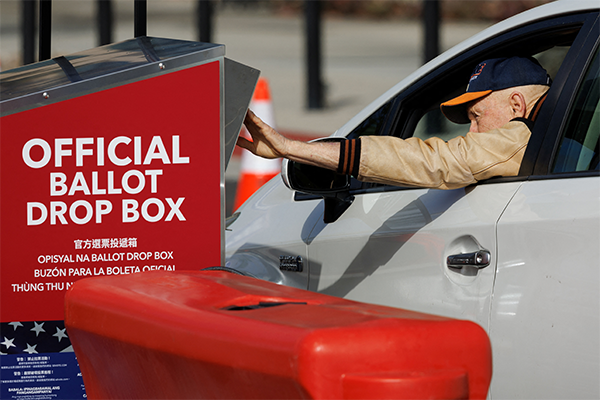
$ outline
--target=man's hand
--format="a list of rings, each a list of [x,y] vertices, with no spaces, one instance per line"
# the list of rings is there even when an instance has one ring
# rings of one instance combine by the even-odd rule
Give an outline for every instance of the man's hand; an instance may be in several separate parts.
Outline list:
[[[336,170],[339,160],[340,144],[336,142],[319,142],[307,143],[286,138],[265,123],[250,110],[248,110],[244,120],[244,124],[252,137],[252,141],[240,136],[237,141],[237,145],[248,150],[258,156],[269,159],[278,158],[285,158],[302,163],[312,165],[329,169]]]
[[[285,157],[287,146],[289,140],[281,135],[255,115],[251,110],[248,110],[244,120],[244,124],[252,137],[252,141],[240,136],[237,141],[237,145],[248,150],[258,156],[269,159]]]

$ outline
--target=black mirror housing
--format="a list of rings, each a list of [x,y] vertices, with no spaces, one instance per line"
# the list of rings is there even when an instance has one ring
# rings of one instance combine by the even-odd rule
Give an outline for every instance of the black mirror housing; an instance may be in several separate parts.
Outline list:
[[[283,159],[281,175],[285,185],[289,188],[293,190],[318,196],[324,198],[325,202],[324,222],[328,223],[336,221],[352,203],[355,197],[350,194],[350,177],[347,175],[340,174],[332,170],[300,163],[291,160]],[[343,138],[329,138],[325,139],[319,139],[325,141],[337,141],[346,140]]]
[[[334,171],[323,168],[300,163],[288,160],[284,160],[282,167],[282,177],[287,187],[293,190],[321,196],[332,195],[341,191],[350,189],[350,179],[348,176],[339,174]]]

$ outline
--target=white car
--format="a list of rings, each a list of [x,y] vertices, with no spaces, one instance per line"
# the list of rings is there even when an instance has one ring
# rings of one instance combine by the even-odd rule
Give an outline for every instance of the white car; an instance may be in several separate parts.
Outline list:
[[[475,321],[487,331],[493,347],[494,369],[489,395],[491,399],[516,398],[600,398],[600,177],[599,164],[600,108],[599,1],[562,0],[532,9],[493,26],[434,59],[380,97],[332,135],[333,141],[365,135],[392,135],[404,138],[439,136],[446,139],[468,132],[468,125],[453,125],[441,115],[438,104],[463,92],[473,67],[483,59],[514,55],[533,55],[548,70],[554,82],[539,114],[518,177],[497,177],[462,189],[440,190],[394,187],[337,178],[323,170],[285,162],[283,176],[294,190],[290,190],[279,177],[266,184],[229,219],[226,235],[227,267],[270,281],[355,300]]]

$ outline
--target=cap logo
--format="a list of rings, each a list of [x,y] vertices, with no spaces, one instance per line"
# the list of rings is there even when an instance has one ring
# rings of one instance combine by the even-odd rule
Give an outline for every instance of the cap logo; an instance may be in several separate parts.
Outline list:
[[[468,85],[466,90],[469,91],[469,87],[471,82],[476,79],[478,78],[478,77],[482,72],[487,63],[483,62],[484,63],[480,63],[475,69],[469,80],[469,85]]]
[[[484,63],[479,64],[474,71],[470,78],[470,82],[471,81],[477,78],[482,72],[487,63],[484,62]]]

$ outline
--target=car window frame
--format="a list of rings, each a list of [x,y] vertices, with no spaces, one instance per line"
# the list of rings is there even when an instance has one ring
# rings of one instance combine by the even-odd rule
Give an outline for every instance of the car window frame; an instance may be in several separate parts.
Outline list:
[[[464,72],[464,82],[467,82],[472,70],[469,66],[473,65],[488,57],[498,57],[504,54],[511,55],[509,48],[516,39],[527,40],[532,35],[541,36],[550,32],[558,34],[578,30],[574,40],[558,72],[538,117],[538,122],[546,115],[552,115],[556,103],[568,80],[571,79],[575,70],[579,71],[577,60],[581,52],[585,51],[586,43],[589,37],[593,35],[595,24],[599,17],[598,11],[586,12],[551,17],[542,21],[538,21],[500,34],[463,52],[428,74],[420,80],[398,94],[395,99],[398,103],[396,110],[395,121],[388,123],[389,127],[400,127],[399,132],[389,131],[381,134],[397,134],[404,139],[412,136],[416,125],[422,114],[415,116],[415,108],[404,107],[404,103],[410,103],[411,99],[415,93],[429,87],[435,87],[437,82],[446,78],[449,73],[460,74],[461,68]],[[542,146],[543,139],[547,136],[548,124],[536,124],[527,148],[519,175],[508,177],[497,177],[478,182],[474,185],[506,182],[523,181],[531,178],[530,170],[537,159]],[[412,190],[416,188],[396,186],[371,184],[365,185],[360,189],[351,191],[353,195],[383,191]]]

